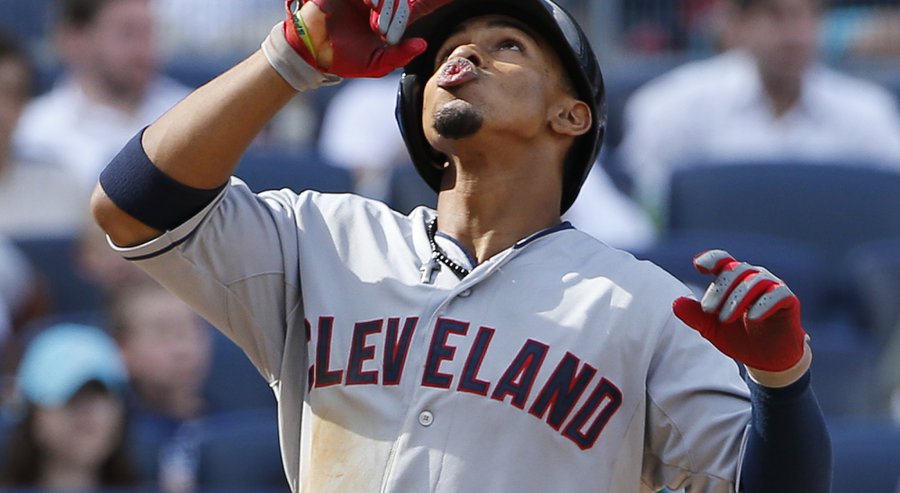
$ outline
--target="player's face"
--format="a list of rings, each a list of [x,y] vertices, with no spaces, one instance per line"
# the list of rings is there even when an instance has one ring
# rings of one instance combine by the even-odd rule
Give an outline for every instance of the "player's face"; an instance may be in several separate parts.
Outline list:
[[[821,15],[821,9],[817,0],[768,0],[747,12],[745,19],[745,30],[747,47],[756,56],[761,70],[767,80],[771,81],[797,84],[816,55]]]
[[[423,122],[425,133],[431,145],[443,153],[452,153],[457,141],[482,132],[497,132],[528,139],[546,130],[553,104],[562,98],[570,96],[562,80],[563,69],[554,51],[528,28],[516,20],[502,16],[482,16],[465,21],[438,49],[434,73],[427,83],[424,91]]]

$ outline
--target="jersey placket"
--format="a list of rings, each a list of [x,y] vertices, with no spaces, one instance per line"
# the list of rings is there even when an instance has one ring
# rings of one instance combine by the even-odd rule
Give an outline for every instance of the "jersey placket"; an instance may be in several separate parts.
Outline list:
[[[410,439],[422,433],[433,434],[427,441],[436,445],[430,449],[444,451],[451,429],[452,419],[441,419],[445,415],[452,416],[453,408],[445,406],[438,410],[432,405],[434,389],[420,385],[425,373],[425,360],[428,345],[438,320],[446,315],[450,305],[460,298],[467,301],[480,283],[482,283],[519,253],[518,249],[510,248],[476,267],[472,272],[451,289],[440,303],[430,311],[427,323],[428,330],[421,333],[417,346],[425,349],[415,354],[415,361],[410,354],[410,362],[418,370],[409,383],[412,389],[408,406],[398,438],[393,445],[383,478],[381,493],[387,493],[397,491],[404,491],[406,465],[404,454],[409,448]],[[437,276],[447,276],[455,278],[454,274],[446,268],[440,271]],[[429,485],[429,491],[435,491],[440,477],[439,471],[434,483]],[[453,400],[451,406],[458,405],[459,400]],[[422,471],[410,472],[419,475]]]

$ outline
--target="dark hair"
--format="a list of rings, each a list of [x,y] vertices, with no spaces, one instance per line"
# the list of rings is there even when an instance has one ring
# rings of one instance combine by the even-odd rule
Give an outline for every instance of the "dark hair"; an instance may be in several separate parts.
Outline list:
[[[23,420],[12,430],[8,444],[8,461],[0,479],[0,487],[33,487],[38,485],[46,458],[34,437],[35,415],[35,407],[29,404]],[[132,461],[128,454],[127,438],[127,414],[123,422],[119,441],[107,460],[100,466],[98,484],[102,487],[123,487],[136,486],[138,482],[133,470]],[[86,384],[82,389],[97,389],[108,392],[103,384],[94,381]]]
[[[67,25],[77,28],[82,28],[92,23],[106,6],[116,0],[58,0],[57,5],[57,19],[60,24]]]
[[[26,71],[28,78],[28,85],[25,93],[29,95],[33,93],[36,76],[36,70],[24,46],[13,36],[10,33],[0,30],[0,60],[12,59],[20,64]]]

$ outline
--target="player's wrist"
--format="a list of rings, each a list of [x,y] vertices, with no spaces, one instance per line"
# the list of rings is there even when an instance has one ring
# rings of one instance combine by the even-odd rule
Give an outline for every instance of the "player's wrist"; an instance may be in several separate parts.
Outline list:
[[[745,365],[749,376],[754,382],[764,387],[773,388],[780,388],[788,386],[797,381],[808,371],[811,366],[812,358],[812,352],[809,343],[809,338],[805,337],[803,355],[796,364],[784,371],[768,371],[756,369]]]
[[[302,91],[316,88],[322,85],[332,85],[338,83],[343,79],[335,75],[323,73],[313,62],[302,57],[286,39],[284,22],[275,25],[263,42],[261,49],[271,67],[292,87],[298,91]]]

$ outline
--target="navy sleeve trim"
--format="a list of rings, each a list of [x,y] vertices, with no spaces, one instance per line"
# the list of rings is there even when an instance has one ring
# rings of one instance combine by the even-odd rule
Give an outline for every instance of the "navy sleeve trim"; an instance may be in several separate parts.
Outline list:
[[[147,260],[160,256],[176,248],[188,240],[193,236],[194,230],[191,233],[159,250],[148,254],[132,257],[124,256],[123,258],[127,261],[133,262]]]

